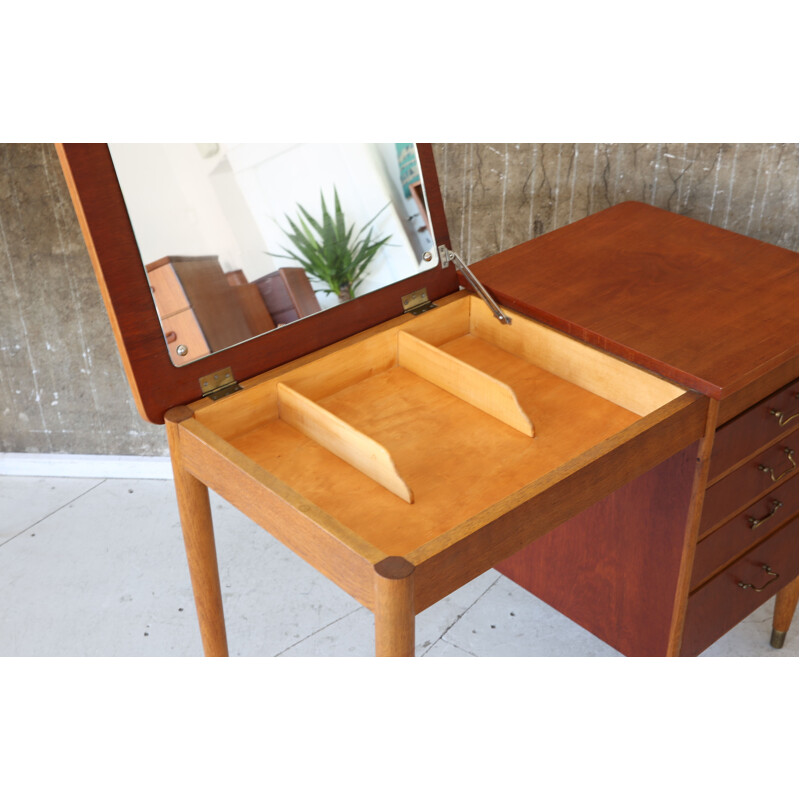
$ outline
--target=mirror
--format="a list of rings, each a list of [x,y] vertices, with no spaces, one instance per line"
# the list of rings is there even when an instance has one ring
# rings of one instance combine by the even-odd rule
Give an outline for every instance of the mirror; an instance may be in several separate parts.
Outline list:
[[[109,148],[173,364],[183,365],[432,268],[438,261],[416,146],[412,144],[109,144]],[[351,233],[346,246],[342,246],[342,231]]]

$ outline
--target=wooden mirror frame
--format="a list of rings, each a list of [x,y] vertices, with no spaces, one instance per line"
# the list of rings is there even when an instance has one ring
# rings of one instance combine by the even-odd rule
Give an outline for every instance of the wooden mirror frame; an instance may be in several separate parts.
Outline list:
[[[200,398],[200,378],[230,366],[238,382],[312,352],[402,314],[401,297],[424,287],[431,301],[458,290],[459,283],[455,267],[435,267],[394,284],[176,368],[172,363],[108,146],[103,143],[84,144],[56,144],[58,154],[138,410],[146,420],[161,425],[168,409]],[[431,144],[417,144],[435,246],[451,246]]]

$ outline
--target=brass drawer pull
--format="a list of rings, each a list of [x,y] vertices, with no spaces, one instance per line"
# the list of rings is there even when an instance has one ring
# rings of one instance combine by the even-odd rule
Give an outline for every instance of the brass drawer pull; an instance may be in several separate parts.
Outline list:
[[[778,573],[774,572],[768,565],[765,564],[761,567],[771,576],[763,586],[757,587],[752,584],[740,581],[736,584],[743,589],[751,589],[756,592],[761,592],[769,585],[780,577]]]
[[[770,409],[769,413],[777,418],[778,424],[781,428],[798,417],[798,412],[784,419],[784,413],[789,413],[774,409]],[[800,393],[796,392],[793,395],[796,401],[800,397]]]
[[[798,412],[789,417],[784,419],[784,412],[780,411],[776,409],[770,409],[769,413],[777,418],[778,424],[782,427],[786,425],[790,422],[798,418]]]
[[[784,452],[791,464],[789,468],[779,475],[776,476],[774,472],[774,468],[761,464],[757,465],[760,471],[769,473],[771,478],[772,482],[776,482],[784,477],[794,470],[797,466],[797,465],[793,458],[794,450],[788,448],[784,448]]]
[[[747,518],[751,529],[756,529],[763,523],[776,514],[783,504],[780,500],[772,500],[770,511],[766,515],[761,518],[755,518],[751,516]]]

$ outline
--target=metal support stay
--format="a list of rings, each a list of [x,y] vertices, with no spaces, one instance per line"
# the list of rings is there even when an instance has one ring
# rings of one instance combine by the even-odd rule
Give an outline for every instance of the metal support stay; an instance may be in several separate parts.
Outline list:
[[[454,263],[456,269],[463,274],[472,288],[487,304],[495,317],[503,324],[511,324],[512,319],[504,313],[465,263],[461,259],[456,253],[450,250],[445,245],[439,245],[439,250],[441,262],[443,267],[450,262]]]

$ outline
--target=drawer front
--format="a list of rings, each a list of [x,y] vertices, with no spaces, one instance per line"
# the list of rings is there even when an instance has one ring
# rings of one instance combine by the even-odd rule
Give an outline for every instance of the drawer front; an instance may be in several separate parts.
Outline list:
[[[201,327],[192,309],[187,309],[162,320],[162,324],[167,342],[169,351],[174,363],[179,364],[183,361],[191,361],[201,356],[206,355],[211,352]],[[177,348],[181,345],[185,346],[188,351],[182,356],[178,355]]]
[[[751,550],[690,596],[686,614],[681,655],[694,656],[701,652],[793,580],[798,575],[798,521],[795,517],[766,540]]]
[[[148,279],[159,314],[162,319],[188,308],[190,304],[178,276],[170,264],[166,264],[149,272]]]
[[[261,278],[254,282],[262,296],[264,303],[276,325],[285,324],[297,320],[300,315],[293,302],[292,297],[280,272],[276,272]]]
[[[787,430],[797,426],[798,404],[798,382],[795,381],[718,429],[715,436],[709,471],[709,481],[712,481],[754,452],[759,450]]]
[[[700,536],[709,530],[739,509],[747,507],[761,494],[767,491],[777,482],[797,472],[798,433],[796,431],[777,443],[754,455],[744,464],[732,473],[708,488],[705,494],[700,526]]]
[[[698,543],[694,563],[692,578],[692,589],[696,588],[718,569],[770,534],[798,512],[798,478],[796,476],[781,485]]]

